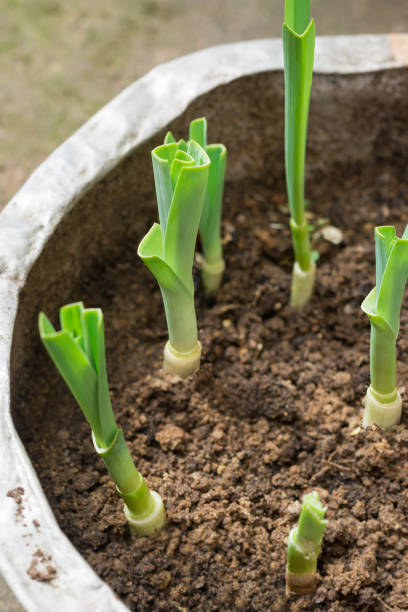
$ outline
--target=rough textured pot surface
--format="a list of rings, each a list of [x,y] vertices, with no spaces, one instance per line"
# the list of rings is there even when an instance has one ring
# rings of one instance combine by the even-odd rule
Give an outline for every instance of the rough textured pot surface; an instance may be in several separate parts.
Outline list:
[[[155,216],[155,203],[149,150],[159,142],[169,125],[175,133],[184,133],[190,118],[206,114],[211,130],[230,150],[228,181],[235,181],[245,177],[261,178],[267,172],[283,177],[283,86],[281,42],[275,39],[220,46],[160,66],[135,83],[88,121],[39,167],[0,215],[0,456],[0,522],[2,526],[0,569],[27,610],[122,610],[126,609],[84,561],[58,527],[34,471],[13,425],[12,414],[18,419],[18,405],[27,377],[35,374],[35,353],[39,348],[36,319],[40,308],[53,313],[67,299],[83,274],[103,259],[119,254],[121,242],[131,234],[141,237]],[[408,38],[402,35],[325,38],[317,39],[316,72],[312,96],[309,141],[308,172],[314,176],[341,172],[345,165],[370,159],[374,155],[389,161],[407,148],[406,126],[408,105],[406,101]]]

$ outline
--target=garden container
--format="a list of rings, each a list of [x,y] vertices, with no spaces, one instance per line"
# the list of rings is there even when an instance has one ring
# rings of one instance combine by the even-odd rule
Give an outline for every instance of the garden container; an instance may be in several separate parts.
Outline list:
[[[374,279],[373,224],[402,224],[408,210],[406,176],[408,141],[408,39],[406,35],[318,37],[308,134],[307,179],[314,247],[320,252],[315,296],[305,313],[296,315],[287,307],[292,259],[284,182],[283,128],[284,108],[282,41],[260,40],[213,47],[156,67],[100,110],[43,162],[0,214],[0,570],[27,611],[138,610],[282,609],[284,594],[285,539],[296,520],[302,493],[316,488],[328,507],[329,525],[319,564],[320,579],[310,609],[396,609],[405,603],[407,534],[401,522],[407,503],[402,472],[407,465],[407,417],[392,433],[360,429],[361,397],[368,379],[369,326],[358,308]],[[212,333],[203,330],[203,366],[186,384],[160,371],[160,349],[167,335],[156,286],[136,256],[137,244],[157,217],[150,153],[170,128],[176,136],[186,136],[190,119],[206,115],[210,142],[223,142],[229,150],[223,228],[227,268],[220,296],[208,301],[197,292],[200,330],[207,322]],[[165,532],[154,540],[131,540],[113,487],[92,450],[90,432],[39,342],[37,319],[40,309],[55,319],[60,305],[77,300],[104,308],[112,399],[119,416],[137,465],[167,503],[169,522]],[[361,498],[359,486],[381,499],[374,475],[379,472],[384,478],[384,505],[374,510]],[[352,228],[341,208],[349,193],[361,215]],[[325,360],[324,346],[336,342],[339,363]],[[406,341],[399,355],[399,385],[404,385]],[[351,286],[347,285],[347,261],[357,261]],[[313,319],[324,301],[330,303],[323,321]],[[340,240],[330,240],[330,227],[340,231]],[[216,390],[218,396],[206,395],[205,387]],[[362,337],[358,351],[352,334]],[[286,358],[289,349],[302,358]],[[60,480],[65,465],[70,475]],[[243,381],[234,385],[235,371]],[[394,535],[384,527],[391,522]]]

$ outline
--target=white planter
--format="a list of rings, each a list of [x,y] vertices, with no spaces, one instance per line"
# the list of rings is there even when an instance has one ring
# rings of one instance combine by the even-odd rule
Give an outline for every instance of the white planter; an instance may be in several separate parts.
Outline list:
[[[28,364],[39,347],[36,320],[38,310],[45,305],[51,311],[64,303],[70,288],[99,255],[108,257],[130,226],[145,232],[154,215],[149,150],[158,143],[169,123],[180,134],[191,117],[206,114],[212,131],[230,148],[228,181],[272,172],[283,176],[283,60],[280,40],[262,40],[215,47],[160,66],[130,86],[61,145],[33,174],[0,215],[0,522],[1,528],[0,569],[26,610],[46,612],[85,610],[104,612],[127,609],[94,572],[59,529],[35,472],[17,434],[11,415],[18,409],[18,395],[23,391]],[[317,42],[315,79],[312,97],[309,143],[308,172],[334,172],[340,163],[369,160],[383,143],[384,134],[391,134],[381,151],[384,157],[407,145],[408,137],[395,126],[407,123],[406,87],[407,79],[408,37],[403,35],[319,38]],[[32,580],[27,573],[39,548],[57,573],[52,581]],[[21,514],[16,514],[18,504],[7,492],[23,487]],[[144,212],[152,210],[144,221]]]

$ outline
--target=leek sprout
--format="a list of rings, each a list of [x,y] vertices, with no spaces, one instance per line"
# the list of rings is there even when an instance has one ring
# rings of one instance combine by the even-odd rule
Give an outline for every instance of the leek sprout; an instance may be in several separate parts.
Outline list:
[[[206,192],[210,160],[206,152],[194,141],[190,140],[188,144],[183,141],[164,144],[154,149],[152,155],[160,224],[155,223],[139,245],[138,254],[157,280],[161,290],[168,328],[169,338],[164,350],[163,369],[184,377],[192,373],[200,367],[201,345],[198,340],[197,323],[194,301],[194,287],[192,271],[197,234]]]
[[[125,503],[124,511],[132,532],[141,535],[148,535],[160,530],[166,521],[166,515],[162,499],[158,493],[150,491],[143,477],[135,467],[123,436],[123,431],[117,428],[110,400],[106,364],[103,314],[100,308],[85,309],[82,302],[65,305],[60,310],[61,331],[56,331],[44,313],[39,314],[39,330],[41,339],[47,351],[82,410],[92,430],[92,437],[95,449],[103,461]]]
[[[290,532],[288,544],[286,574],[286,593],[287,597],[297,594],[304,594],[313,593],[315,586],[316,576],[317,558],[321,548],[321,544],[323,536],[327,523],[324,517],[327,508],[321,504],[317,491],[304,495],[302,507],[298,523]]]
[[[364,313],[369,317],[371,326],[370,353],[370,384],[363,402],[365,406],[363,420],[364,428],[373,423],[387,429],[400,422],[402,404],[401,397],[396,386],[396,340],[398,335],[400,314],[403,296],[408,274],[408,225],[401,239],[396,236],[395,227],[389,226],[375,227],[376,285],[363,302],[361,307]]]
[[[205,118],[197,118],[190,123],[189,138],[195,141],[206,151],[211,162],[209,173],[206,195],[199,227],[199,233],[203,252],[202,279],[204,290],[207,295],[215,294],[221,283],[225,265],[221,240],[221,224],[222,204],[226,166],[227,152],[226,147],[222,144],[207,144],[207,123]],[[169,131],[165,139],[165,143],[175,142],[174,136]]]
[[[310,0],[285,0],[285,17],[282,31],[284,59],[285,97],[285,152],[286,180],[291,218],[290,223],[295,259],[292,275],[291,306],[300,309],[309,301],[313,291],[315,276],[315,267],[310,248],[308,226],[304,211],[305,205],[304,191],[305,175],[305,157],[308,116],[314,57],[315,35],[315,23],[310,17]]]

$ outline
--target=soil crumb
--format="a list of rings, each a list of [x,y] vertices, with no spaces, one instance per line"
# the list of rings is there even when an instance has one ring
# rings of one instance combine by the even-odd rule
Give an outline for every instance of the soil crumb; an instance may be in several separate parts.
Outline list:
[[[33,557],[30,566],[27,571],[28,576],[33,580],[41,582],[49,582],[56,578],[57,574],[56,568],[50,563],[52,557],[43,553],[39,548],[33,555]]]
[[[14,499],[16,503],[17,507],[15,514],[16,517],[23,517],[23,512],[24,508],[23,503],[23,497],[25,493],[25,491],[23,487],[20,486],[15,488],[8,491],[6,495]]]

